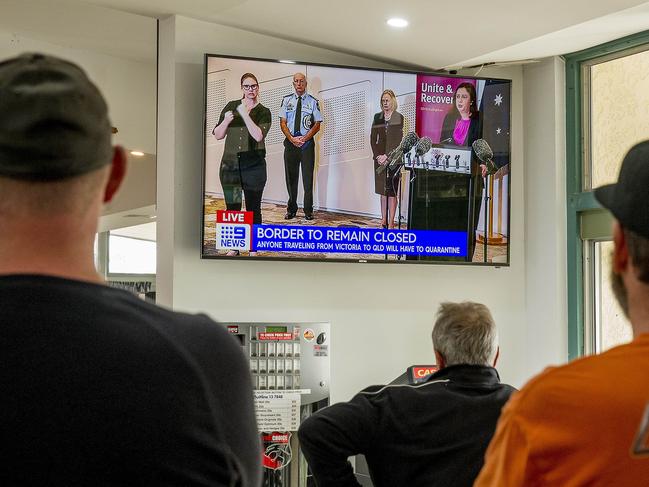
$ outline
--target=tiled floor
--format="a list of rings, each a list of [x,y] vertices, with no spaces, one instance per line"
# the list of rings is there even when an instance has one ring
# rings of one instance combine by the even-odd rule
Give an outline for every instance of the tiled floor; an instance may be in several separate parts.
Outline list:
[[[263,223],[285,225],[344,227],[367,228],[381,228],[381,220],[376,218],[323,211],[314,212],[315,219],[311,221],[306,221],[300,209],[296,218],[289,221],[283,220],[287,205],[278,205],[265,202],[262,206]],[[225,251],[214,249],[216,235],[215,228],[216,210],[225,209],[224,199],[205,195],[205,215],[204,254],[208,256],[224,255]],[[378,261],[386,260],[385,255],[367,254],[338,253],[282,252],[271,252],[259,251],[257,257],[285,257],[307,259],[334,259]],[[506,262],[507,245],[501,246],[489,245],[487,253],[489,262],[496,256],[496,261]],[[478,243],[473,258],[473,262],[483,262],[483,246]],[[398,260],[396,256],[390,255],[387,260],[394,261]],[[403,229],[407,228],[403,222]]]

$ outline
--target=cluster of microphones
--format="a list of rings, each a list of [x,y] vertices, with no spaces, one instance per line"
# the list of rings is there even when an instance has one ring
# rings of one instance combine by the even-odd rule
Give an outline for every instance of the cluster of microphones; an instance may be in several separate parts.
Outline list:
[[[391,151],[388,155],[385,165],[381,165],[377,169],[378,174],[382,173],[386,168],[393,170],[398,168],[404,164],[404,156],[410,160],[412,148],[415,148],[415,157],[421,157],[429,151],[432,147],[432,140],[428,137],[419,138],[415,132],[408,132],[403,138],[398,146]]]
[[[376,171],[379,175],[388,168],[393,171],[406,163],[403,159],[408,159],[409,164],[413,147],[414,148],[415,156],[418,159],[424,156],[427,152],[431,150],[433,145],[432,140],[428,137],[418,137],[415,132],[408,132],[403,138],[398,146],[389,153],[385,164],[378,167]],[[496,165],[493,161],[493,151],[487,142],[483,139],[478,139],[473,142],[472,147],[478,159],[486,165],[488,174],[494,174],[498,169]]]

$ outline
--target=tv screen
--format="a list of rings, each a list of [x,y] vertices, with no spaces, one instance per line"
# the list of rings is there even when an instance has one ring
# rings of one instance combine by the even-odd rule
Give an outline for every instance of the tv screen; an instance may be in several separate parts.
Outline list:
[[[510,113],[511,81],[418,72],[393,71],[233,57],[205,54],[205,80],[202,257],[207,258],[310,260],[404,263],[465,263],[503,265],[509,264],[510,164]]]

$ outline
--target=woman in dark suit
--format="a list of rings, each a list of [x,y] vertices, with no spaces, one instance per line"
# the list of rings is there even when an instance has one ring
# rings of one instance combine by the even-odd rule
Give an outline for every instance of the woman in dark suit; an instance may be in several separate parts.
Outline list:
[[[393,171],[387,169],[377,174],[377,169],[387,163],[388,154],[399,145],[405,132],[406,122],[402,114],[397,111],[397,102],[395,93],[389,89],[385,89],[382,94],[380,101],[382,111],[374,115],[370,138],[370,143],[373,153],[375,184],[375,193],[381,195],[381,211],[383,228],[394,228],[394,219],[396,211],[399,191],[399,170]]]
[[[481,136],[481,118],[477,106],[477,98],[475,88],[473,84],[465,82],[460,84],[455,90],[454,103],[444,119],[439,143],[461,146],[469,146]]]
[[[259,85],[256,77],[251,73],[245,73],[241,78],[242,98],[228,102],[221,112],[219,120],[212,133],[217,140],[226,139],[219,174],[227,210],[242,210],[242,190],[244,195],[246,210],[253,212],[253,224],[262,223],[261,204],[263,191],[267,180],[267,176],[265,156],[266,152],[264,140],[270,128],[272,119],[270,110],[258,101]],[[227,255],[238,255],[238,251],[230,251]]]

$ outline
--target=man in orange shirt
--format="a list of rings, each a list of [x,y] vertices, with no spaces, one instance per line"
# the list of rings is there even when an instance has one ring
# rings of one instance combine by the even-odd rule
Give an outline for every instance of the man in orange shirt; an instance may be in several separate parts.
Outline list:
[[[494,437],[487,451],[485,465],[476,482],[476,487],[541,486],[613,486],[617,487],[649,485],[649,140],[633,147],[625,157],[617,183],[595,189],[597,200],[614,214],[612,269],[613,290],[633,328],[634,339],[631,343],[614,348],[597,356],[586,357],[561,367],[550,368],[532,380],[505,406]]]

